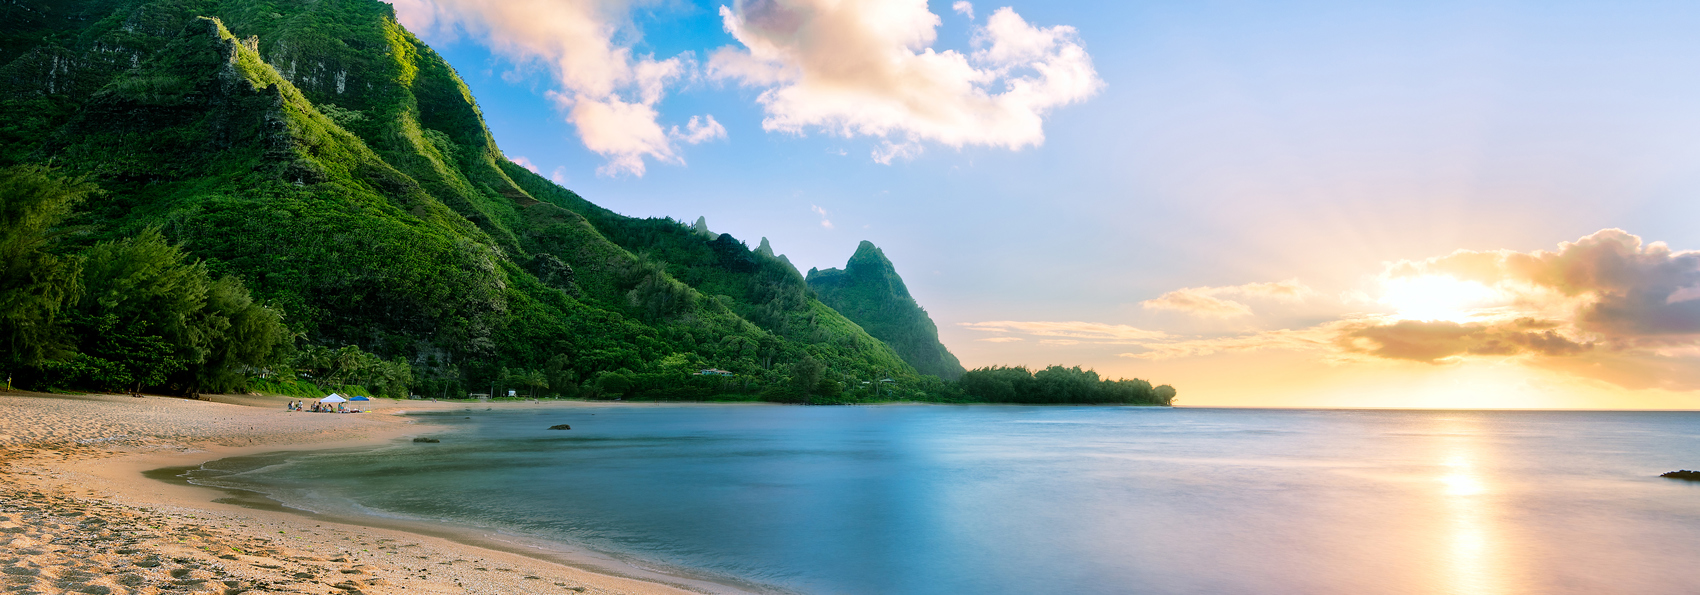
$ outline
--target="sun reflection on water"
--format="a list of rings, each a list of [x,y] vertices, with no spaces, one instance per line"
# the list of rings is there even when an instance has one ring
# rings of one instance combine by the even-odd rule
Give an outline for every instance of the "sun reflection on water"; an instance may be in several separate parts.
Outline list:
[[[1516,592],[1510,582],[1509,561],[1503,537],[1495,524],[1499,514],[1491,480],[1483,470],[1492,455],[1488,445],[1484,443],[1471,420],[1454,418],[1442,420],[1438,457],[1442,473],[1435,479],[1438,484],[1439,511],[1445,521],[1437,526],[1444,533],[1439,541],[1445,550],[1439,558],[1445,561],[1438,581],[1448,593],[1487,595]]]

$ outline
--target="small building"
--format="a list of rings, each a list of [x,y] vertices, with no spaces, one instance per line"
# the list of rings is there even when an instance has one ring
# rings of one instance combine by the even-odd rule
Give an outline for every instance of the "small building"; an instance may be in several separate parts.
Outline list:
[[[710,376],[710,375],[717,376],[727,376],[729,377],[734,375],[732,372],[718,369],[711,368],[709,369],[704,369],[699,372],[699,375]]]

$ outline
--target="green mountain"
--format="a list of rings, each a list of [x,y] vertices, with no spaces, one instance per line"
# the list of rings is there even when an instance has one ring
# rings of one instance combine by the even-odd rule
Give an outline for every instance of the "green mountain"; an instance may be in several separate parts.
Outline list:
[[[738,392],[775,400],[859,398],[865,382],[892,375],[911,398],[937,389],[889,345],[820,300],[790,262],[727,236],[669,219],[634,219],[605,210],[507,160],[495,144],[468,89],[443,59],[397,23],[391,6],[372,0],[15,0],[0,6],[0,168],[42,163],[98,186],[59,239],[68,257],[89,259],[118,249],[93,250],[156,230],[212,276],[229,277],[282,316],[295,342],[271,360],[230,360],[227,368],[320,381],[374,381],[350,370],[382,370],[389,390],[447,397],[508,387],[541,394],[691,398]],[[213,389],[195,360],[164,384],[178,391]],[[733,376],[701,375],[705,368],[728,370]]]
[[[939,340],[937,326],[912,297],[889,259],[872,242],[862,241],[844,269],[810,270],[806,279],[809,286],[820,296],[820,300],[865,329],[868,333],[892,346],[902,358],[920,372],[949,380],[959,379],[966,372],[958,360]]]

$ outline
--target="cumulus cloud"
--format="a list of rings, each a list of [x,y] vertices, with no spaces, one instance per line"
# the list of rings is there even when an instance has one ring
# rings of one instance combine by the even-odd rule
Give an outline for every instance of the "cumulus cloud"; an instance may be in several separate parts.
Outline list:
[[[1297,303],[1317,293],[1296,278],[1283,281],[1247,284],[1235,286],[1183,288],[1140,303],[1146,308],[1177,311],[1199,316],[1222,318],[1250,315],[1252,311],[1248,305],[1225,297],[1258,298],[1290,303]]]
[[[974,20],[974,12],[972,4],[966,0],[958,0],[951,5],[953,10],[965,16],[970,20]]]
[[[1427,287],[1432,295],[1417,294],[1418,301],[1476,303],[1463,320],[1418,320],[1387,316],[1339,327],[1336,345],[1341,351],[1385,358],[1437,363],[1472,356],[1519,356],[1543,366],[1625,384],[1624,361],[1700,363],[1700,301],[1685,299],[1691,288],[1700,286],[1700,251],[1675,251],[1662,242],[1647,242],[1620,229],[1605,229],[1572,242],[1562,242],[1556,251],[1461,251],[1429,259],[1391,263],[1381,276],[1393,287]],[[1663,386],[1686,376],[1669,374],[1672,365],[1630,366],[1661,378],[1642,377],[1636,384]]]
[[[1595,346],[1591,343],[1581,343],[1557,332],[1560,323],[1524,318],[1500,324],[1462,323],[1447,321],[1428,321],[1402,320],[1384,324],[1372,324],[1346,330],[1338,335],[1337,344],[1346,351],[1367,354],[1385,358],[1409,360],[1430,363],[1462,355],[1488,355],[1507,356],[1527,353],[1545,356],[1569,356],[1589,351]]]
[[[721,7],[725,28],[742,46],[717,49],[709,60],[710,76],[765,89],[757,99],[765,108],[764,130],[798,133],[813,129],[844,136],[866,135],[882,139],[872,157],[883,163],[917,154],[925,141],[955,147],[974,145],[1018,149],[1043,143],[1043,118],[1051,109],[1090,98],[1103,86],[1075,29],[1068,26],[1034,27],[1008,7],[997,9],[975,33],[973,53],[931,49],[941,22],[922,0],[738,0],[733,7]],[[971,16],[972,5],[959,1],[952,8]]]
[[[811,205],[811,210],[816,213],[821,217],[820,224],[823,228],[833,229],[834,227],[833,223],[829,220],[827,211],[823,208],[817,205]]]
[[[1643,243],[1641,238],[1618,229],[1606,229],[1572,242],[1561,243],[1557,251],[1516,252],[1512,251],[1459,251],[1446,256],[1419,261],[1405,261],[1394,264],[1387,273],[1390,278],[1442,275],[1475,282],[1515,296],[1515,302],[1525,307],[1571,308],[1570,321],[1580,331],[1596,334],[1608,342],[1623,346],[1692,342],[1700,330],[1700,300],[1691,299],[1700,285],[1700,251],[1675,252],[1662,242]]]
[[[560,87],[547,95],[577,129],[585,146],[609,160],[598,172],[605,175],[625,173],[642,176],[646,158],[669,163],[683,163],[674,141],[701,142],[726,133],[712,118],[683,133],[670,134],[658,121],[656,106],[667,87],[695,68],[691,53],[658,60],[652,55],[635,55],[631,47],[616,40],[627,26],[630,3],[624,0],[505,0],[497,3],[480,0],[399,0],[395,3],[398,19],[411,30],[446,35],[465,33],[476,37],[496,52],[522,64],[539,64],[548,70]]]

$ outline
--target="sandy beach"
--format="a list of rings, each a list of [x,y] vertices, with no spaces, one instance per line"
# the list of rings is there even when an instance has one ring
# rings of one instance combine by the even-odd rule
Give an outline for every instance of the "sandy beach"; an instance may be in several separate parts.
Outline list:
[[[360,405],[373,411],[357,414],[320,414],[286,411],[287,397],[212,396],[210,402],[160,396],[70,395],[0,392],[0,563],[2,589],[14,594],[293,593],[553,593],[668,594],[722,590],[656,575],[643,580],[594,572],[553,559],[571,560],[559,552],[528,552],[528,546],[488,535],[485,543],[509,547],[479,547],[476,535],[413,531],[342,522],[309,514],[262,510],[221,503],[218,490],[146,478],[143,472],[253,453],[380,444],[426,431],[404,413],[466,407],[464,403],[374,401]],[[480,407],[538,407],[534,404],[499,403]],[[543,406],[594,407],[599,404],[561,403]]]

